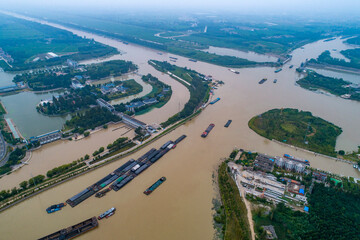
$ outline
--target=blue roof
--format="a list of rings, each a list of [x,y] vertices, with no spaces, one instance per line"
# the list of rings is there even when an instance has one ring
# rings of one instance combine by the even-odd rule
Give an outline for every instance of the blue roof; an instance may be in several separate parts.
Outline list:
[[[310,207],[306,206],[304,207],[304,211],[309,212],[309,208]]]
[[[305,193],[304,189],[299,189],[299,193],[304,194]]]

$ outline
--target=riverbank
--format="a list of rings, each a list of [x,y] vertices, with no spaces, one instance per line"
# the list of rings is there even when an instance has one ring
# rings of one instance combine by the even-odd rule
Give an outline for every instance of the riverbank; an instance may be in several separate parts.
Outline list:
[[[315,68],[324,69],[336,71],[339,71],[347,73],[360,74],[360,69],[353,68],[336,65],[326,64],[325,63],[321,64],[313,63],[309,62],[305,65],[306,67]]]

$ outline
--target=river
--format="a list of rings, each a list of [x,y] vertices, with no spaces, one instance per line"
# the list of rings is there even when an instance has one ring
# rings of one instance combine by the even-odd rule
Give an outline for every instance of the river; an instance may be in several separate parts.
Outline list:
[[[226,83],[216,91],[216,97],[221,97],[220,101],[210,106],[197,117],[154,143],[129,157],[115,162],[46,191],[1,213],[0,222],[0,231],[4,239],[34,239],[74,224],[92,216],[98,215],[111,207],[117,207],[117,213],[109,219],[102,220],[98,228],[83,235],[80,239],[196,239],[212,239],[214,232],[212,224],[212,200],[215,192],[212,180],[212,175],[222,158],[227,156],[236,147],[257,151],[273,155],[281,155],[286,153],[311,160],[311,167],[319,168],[339,174],[360,177],[359,173],[351,165],[289,148],[263,138],[248,128],[247,123],[251,117],[273,108],[290,107],[310,111],[315,115],[334,123],[344,129],[337,142],[337,149],[353,150],[360,144],[360,130],[357,126],[360,118],[360,103],[315,93],[298,87],[295,82],[299,77],[294,68],[288,69],[290,64],[299,65],[302,61],[315,55],[313,44],[309,44],[302,49],[298,49],[293,52],[293,60],[284,66],[282,71],[276,74],[273,67],[239,69],[240,75],[232,73],[226,68],[202,62],[192,63],[186,58],[178,56],[177,66],[192,68],[201,73],[212,75],[216,79],[222,80]],[[45,210],[49,205],[63,201],[84,189],[116,168],[129,159],[139,157],[152,147],[158,147],[168,140],[176,138],[185,133],[187,138],[154,165],[118,192],[111,192],[101,199],[91,197],[73,209],[67,205],[62,211],[48,215]],[[130,44],[126,45],[114,40],[75,30],[67,29],[75,33],[118,48],[127,54],[114,56],[111,59],[124,59],[132,61],[138,65],[140,74],[150,73],[172,86],[174,95],[164,107],[142,115],[141,119],[147,122],[158,122],[178,111],[178,104],[187,102],[188,92],[186,88],[166,75],[156,71],[146,63],[149,59],[168,60],[169,54],[158,55],[157,51]],[[52,162],[71,162],[78,155],[94,151],[93,147],[107,144],[116,137],[109,134],[112,130],[106,130],[97,133],[88,140],[82,140],[75,143],[58,142],[43,147],[36,157],[36,150],[31,161],[38,161],[37,172],[47,170],[40,164],[50,155]],[[141,193],[161,176],[166,176],[168,180],[149,197]],[[210,123],[215,123],[215,128],[205,140],[199,136]],[[10,181],[17,184],[18,177],[11,180],[9,175],[0,180],[0,185]],[[270,80],[259,86],[258,81],[266,76]],[[228,119],[234,120],[228,129],[223,127]],[[94,146],[89,146],[81,141],[94,141]],[[30,164],[26,171],[35,170]],[[275,78],[279,79],[275,85],[271,80]],[[320,47],[319,53],[327,47]],[[334,43],[336,40],[322,44]]]

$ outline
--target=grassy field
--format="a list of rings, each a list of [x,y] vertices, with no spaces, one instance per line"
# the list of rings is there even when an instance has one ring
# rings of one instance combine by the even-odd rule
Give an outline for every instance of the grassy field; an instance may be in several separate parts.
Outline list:
[[[1,65],[6,70],[20,70],[60,64],[66,61],[67,58],[72,58],[78,60],[100,57],[117,52],[114,48],[100,44],[88,39],[84,39],[69,32],[41,24],[20,19],[5,15],[0,14],[0,47],[13,58],[14,61],[9,63],[14,67],[11,68],[3,63]],[[49,52],[53,52],[61,57],[59,57],[46,60],[43,55]],[[32,61],[39,56],[41,59],[37,61]]]
[[[224,240],[242,240],[251,239],[251,235],[248,221],[247,216],[247,212],[245,204],[241,198],[237,187],[235,183],[232,179],[227,171],[227,165],[224,161],[220,166],[218,170],[218,181],[223,207],[224,205],[226,220],[225,218]]]
[[[273,139],[316,152],[332,156],[336,156],[335,147],[337,137],[342,133],[341,128],[318,117],[314,117],[310,112],[300,111],[296,109],[272,109],[260,115],[253,117],[248,124],[250,128],[260,135],[269,139]]]
[[[339,59],[331,57],[330,51],[325,51],[316,59],[312,59],[308,62],[312,63],[321,64],[331,65],[349,68],[360,69],[360,48],[355,48],[357,49],[350,49],[339,52],[351,61],[347,62],[343,59]]]

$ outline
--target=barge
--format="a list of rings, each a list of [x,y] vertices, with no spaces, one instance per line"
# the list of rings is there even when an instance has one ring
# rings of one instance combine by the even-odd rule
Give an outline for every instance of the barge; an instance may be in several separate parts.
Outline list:
[[[297,162],[308,165],[310,165],[310,161],[301,159],[300,158],[296,158],[288,154],[284,154],[284,156],[283,154],[284,158]]]
[[[51,206],[46,209],[47,213],[50,213],[48,214],[61,210],[65,205],[66,207],[66,203],[58,203],[60,204],[56,204]]]
[[[259,83],[260,84],[262,84],[267,81],[267,78],[264,78],[260,80]]]
[[[166,177],[162,177],[158,180],[154,183],[154,184],[144,191],[144,194],[148,195],[150,194],[157,188],[165,181],[166,181]]]
[[[198,61],[195,59],[189,59],[189,61],[196,62]]]
[[[210,104],[214,104],[220,100],[220,98],[216,98],[216,99],[210,102]]]
[[[281,69],[283,68],[280,68],[276,70],[273,72],[277,73],[283,70]]]
[[[172,56],[168,57],[173,60],[178,60],[178,58],[174,57],[170,57]]]
[[[177,139],[176,139],[174,143],[177,144],[187,137],[186,135],[183,135],[181,136]]]
[[[228,120],[226,124],[225,123],[224,127],[228,128],[232,122],[232,120]]]
[[[205,138],[206,137],[207,137],[211,130],[214,128],[215,124],[210,124],[206,130],[202,133],[201,137]]]
[[[107,192],[111,191],[111,188],[107,188],[107,189],[101,191],[95,194],[95,197],[100,198],[106,195]]]
[[[41,238],[38,239],[41,240],[67,240],[72,239],[79,236],[80,235],[84,234],[84,233],[93,229],[98,226],[98,221],[96,217],[95,216],[91,218],[79,223],[67,228],[63,229]]]
[[[113,207],[111,208],[100,215],[98,216],[98,220],[100,220],[110,215],[111,214],[113,215],[115,213],[116,209],[117,208]]]

